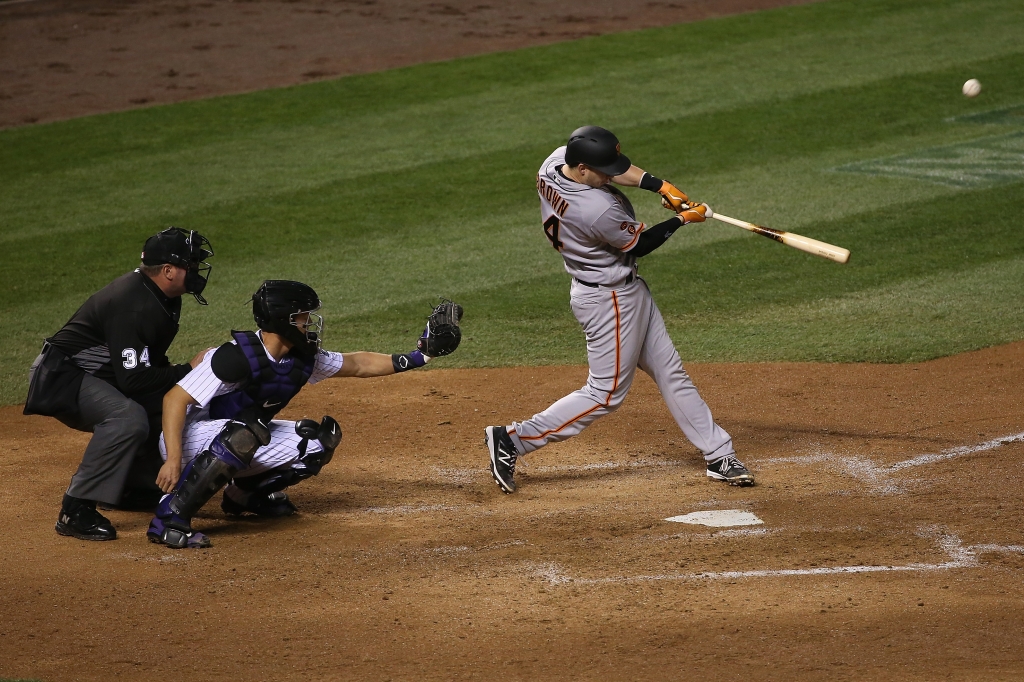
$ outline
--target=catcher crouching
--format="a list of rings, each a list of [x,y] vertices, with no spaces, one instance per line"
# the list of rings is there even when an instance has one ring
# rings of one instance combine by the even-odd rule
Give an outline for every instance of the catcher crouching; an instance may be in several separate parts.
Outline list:
[[[342,438],[341,427],[333,417],[293,422],[273,419],[303,387],[329,378],[385,376],[424,366],[431,358],[452,353],[461,341],[461,306],[446,300],[434,308],[414,351],[390,355],[372,352],[339,353],[321,349],[322,322],[319,297],[309,285],[288,280],[268,280],[252,295],[253,315],[258,331],[233,331],[232,340],[207,353],[200,364],[165,395],[163,406],[163,431],[159,445],[165,461],[156,482],[165,493],[146,535],[153,542],[176,548],[203,548],[212,545],[207,536],[191,527],[192,516],[223,487],[222,508],[228,515],[288,516],[297,510],[284,490],[300,481],[317,475],[331,459]]]

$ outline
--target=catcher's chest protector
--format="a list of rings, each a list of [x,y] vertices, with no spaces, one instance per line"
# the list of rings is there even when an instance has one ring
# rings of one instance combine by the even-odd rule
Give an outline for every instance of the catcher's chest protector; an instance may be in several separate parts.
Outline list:
[[[210,418],[215,419],[232,419],[246,423],[256,418],[265,423],[285,407],[307,382],[315,365],[315,357],[303,357],[287,354],[278,362],[271,362],[258,336],[253,332],[241,332],[233,331],[232,335],[249,363],[251,374],[242,389],[214,398],[210,403]]]

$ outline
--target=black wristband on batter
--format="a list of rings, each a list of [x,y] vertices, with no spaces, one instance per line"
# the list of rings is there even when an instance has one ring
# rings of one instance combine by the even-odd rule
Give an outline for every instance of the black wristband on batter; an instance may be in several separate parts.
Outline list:
[[[647,255],[666,242],[678,228],[682,226],[682,221],[677,215],[642,232],[636,245],[628,253],[638,258]]]
[[[657,192],[661,189],[664,181],[646,172],[642,175],[639,185],[640,188],[648,191]]]

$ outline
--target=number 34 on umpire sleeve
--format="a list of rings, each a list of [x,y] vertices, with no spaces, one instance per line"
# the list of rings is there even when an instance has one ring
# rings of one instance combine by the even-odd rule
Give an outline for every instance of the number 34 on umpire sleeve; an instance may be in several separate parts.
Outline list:
[[[557,215],[551,215],[543,224],[545,233],[552,245],[557,250],[562,250],[563,244],[559,239],[559,234],[560,222]]]
[[[143,349],[141,355],[137,355],[135,348],[127,348],[122,351],[123,365],[125,369],[134,369],[141,363],[147,367],[151,367],[148,346]]]

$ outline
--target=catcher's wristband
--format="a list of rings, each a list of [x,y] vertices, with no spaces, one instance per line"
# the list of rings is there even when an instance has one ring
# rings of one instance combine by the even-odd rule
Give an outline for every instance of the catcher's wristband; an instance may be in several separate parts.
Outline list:
[[[392,360],[395,373],[403,372],[408,370],[422,367],[428,362],[430,358],[417,349],[406,354],[392,354]]]
[[[639,183],[639,187],[642,189],[653,192],[659,192],[665,182],[649,173],[645,172],[642,177]]]

